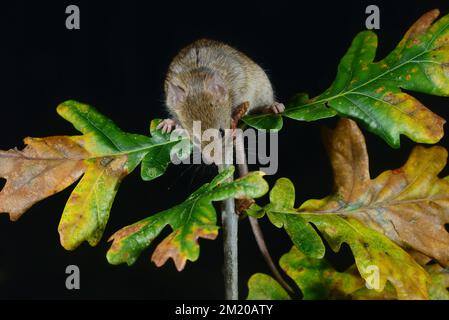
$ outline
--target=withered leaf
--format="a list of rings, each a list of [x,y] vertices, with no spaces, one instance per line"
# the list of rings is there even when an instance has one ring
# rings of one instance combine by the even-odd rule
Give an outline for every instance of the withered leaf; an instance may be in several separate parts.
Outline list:
[[[415,147],[405,165],[398,169],[386,171],[374,179],[370,179],[368,157],[364,137],[353,120],[342,119],[335,130],[327,133],[327,145],[334,173],[335,193],[321,200],[309,200],[301,206],[300,211],[328,214],[336,214],[350,218],[355,218],[369,227],[382,233],[402,247],[408,249],[412,249],[437,260],[446,267],[449,263],[449,234],[445,229],[444,225],[449,222],[449,180],[437,177],[446,164],[447,152],[444,148],[437,146],[427,148],[420,146]]]
[[[280,226],[287,216],[304,226],[304,221],[314,224],[334,251],[338,251],[343,243],[347,243],[353,252],[357,268],[361,276],[368,281],[372,275],[373,269],[378,270],[379,284],[376,288],[377,293],[385,292],[390,282],[399,299],[428,299],[431,277],[419,264],[434,259],[446,267],[449,260],[449,235],[444,226],[449,222],[449,179],[437,177],[446,164],[447,153],[444,148],[437,146],[427,148],[420,146],[415,147],[405,165],[398,169],[386,171],[374,179],[370,178],[368,157],[364,137],[354,121],[342,118],[335,129],[325,133],[326,143],[334,173],[335,188],[333,194],[321,200],[307,200],[297,210],[294,206],[294,187],[290,180],[283,178],[278,180],[270,195],[270,203],[263,207],[254,208],[247,213],[260,217],[266,212],[273,224]],[[320,258],[322,251],[318,245],[316,237],[306,237],[289,232],[290,236],[298,249],[311,258]]]
[[[16,220],[29,208],[35,203],[64,189],[75,181],[84,173],[86,166],[83,160],[90,154],[71,137],[59,136],[46,138],[26,138],[24,141],[27,146],[22,152],[16,149],[5,151],[0,151],[0,176],[7,180],[5,185],[0,194],[0,212],[9,212],[11,220]]]

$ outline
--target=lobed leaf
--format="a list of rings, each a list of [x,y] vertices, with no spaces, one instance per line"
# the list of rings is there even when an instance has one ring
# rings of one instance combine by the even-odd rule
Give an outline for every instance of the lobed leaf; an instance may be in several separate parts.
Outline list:
[[[337,214],[318,214],[311,210],[301,212],[294,208],[291,199],[293,184],[287,178],[282,178],[281,182],[275,185],[285,185],[282,189],[276,189],[276,197],[270,197],[271,201],[277,198],[282,198],[284,190],[285,203],[291,203],[290,207],[278,207],[276,212],[270,214],[280,218],[281,224],[288,218],[288,223],[296,223],[304,228],[294,229],[284,225],[296,248],[311,259],[321,259],[324,255],[324,246],[319,236],[309,223],[313,223],[321,233],[334,251],[339,251],[342,243],[347,243],[353,252],[358,270],[362,277],[372,282],[373,270],[378,270],[378,282],[375,287],[378,293],[383,292],[388,280],[392,283],[401,299],[428,299],[427,289],[428,275],[406,252],[380,233],[365,226],[356,219],[349,217],[344,217]],[[268,214],[273,206],[272,202],[263,208]],[[321,298],[314,297],[320,299],[326,295],[322,291]],[[270,216],[271,221],[278,226],[275,221]],[[303,231],[307,225],[307,232]]]
[[[429,295],[432,300],[449,300],[449,268],[443,268],[437,264],[433,264],[425,266],[426,270],[430,274],[432,281],[429,287]]]
[[[346,299],[350,297],[350,294],[363,287],[366,283],[360,277],[355,269],[349,272],[338,272],[328,264],[327,260],[321,259],[316,259],[308,257],[299,251],[295,246],[290,251],[282,256],[280,260],[280,266],[296,283],[301,290],[303,295],[303,299],[307,300],[326,299]]]
[[[337,271],[324,259],[316,259],[308,257],[295,247],[292,247],[292,249],[281,257],[280,262],[281,267],[285,272],[299,287],[305,300],[336,299],[369,300],[393,300],[398,298],[395,288],[389,282],[382,291],[373,290],[364,279],[362,279],[357,269],[351,267],[341,273]],[[265,274],[257,273],[252,276],[248,282],[249,293],[247,299],[252,300],[290,300],[291,298],[275,279]],[[436,264],[426,265],[426,270],[431,275],[431,280],[428,289],[430,299],[435,300],[449,300],[449,271]]]
[[[397,299],[395,288],[388,284],[383,291],[379,292],[368,287],[366,281],[362,279],[356,268],[351,267],[346,270],[341,272],[337,271],[324,259],[316,259],[308,257],[294,246],[290,251],[282,256],[280,260],[280,266],[285,272],[298,286],[302,293],[302,299],[307,300],[342,299],[363,300]],[[277,281],[265,274],[255,274],[250,279],[248,283],[249,290],[248,299],[289,300],[290,298],[286,291],[279,285]]]
[[[0,176],[8,180],[0,193],[0,212],[9,213],[11,220],[16,220],[35,203],[64,189],[83,176],[73,191],[64,209],[58,229],[62,246],[71,251],[87,240],[92,245],[96,245],[101,238],[108,219],[113,201],[121,180],[133,170],[141,161],[145,160],[144,168],[157,167],[158,172],[153,178],[163,173],[168,164],[159,165],[169,157],[170,149],[176,141],[171,141],[166,137],[162,140],[160,134],[153,129],[153,137],[126,133],[116,126],[112,121],[101,114],[91,106],[74,101],[67,101],[58,106],[57,111],[62,117],[72,123],[83,135],[79,136],[59,136],[43,138],[26,138],[24,141],[27,146],[21,151],[14,149],[7,151],[0,151]],[[141,175],[146,181],[150,177]]]
[[[290,251],[282,256],[280,260],[280,266],[286,273],[298,286],[301,291],[304,300],[344,299],[349,299],[353,298],[353,294],[364,288],[365,282],[355,270],[351,269],[344,272],[338,272],[324,259],[316,259],[308,257],[295,247],[292,247]],[[247,299],[252,300],[262,299],[271,300],[287,300],[291,299],[285,290],[280,286],[278,282],[269,276],[264,274],[255,274],[250,279],[248,283],[249,291]]]
[[[301,206],[300,211],[330,214],[336,214],[342,217],[355,218],[366,226],[372,229],[382,233],[402,247],[414,250],[437,260],[443,265],[447,266],[449,262],[449,235],[444,226],[449,220],[449,180],[438,178],[438,173],[445,167],[448,152],[443,148],[438,146],[427,148],[416,145],[405,165],[399,169],[386,171],[373,180],[370,178],[367,152],[365,142],[362,134],[354,122],[347,119],[342,119],[335,130],[327,133],[327,145],[334,173],[335,193],[321,200],[309,200]]]
[[[165,227],[169,225],[173,231],[157,246],[152,256],[152,261],[158,266],[162,266],[169,258],[173,260],[178,271],[184,270],[187,260],[196,261],[199,256],[198,238],[215,239],[218,234],[218,226],[216,226],[216,213],[212,202],[219,201],[229,198],[256,198],[265,194],[268,190],[268,185],[262,177],[263,173],[259,172],[252,172],[244,177],[231,182],[225,182],[235,172],[233,167],[222,172],[209,183],[202,186],[191,195],[182,203],[174,207],[156,214],[124,228],[112,235],[109,240],[113,242],[107,254],[108,261],[112,264],[126,263],[131,266],[137,259],[142,251],[149,246]]]
[[[294,208],[295,202],[295,190],[294,186],[289,179],[283,178],[279,178],[270,192],[270,203],[263,208],[272,223],[279,228],[284,227],[284,228],[294,244],[303,252],[309,256],[315,258],[323,258],[325,253],[325,248],[321,239],[312,226],[300,216],[297,215],[293,216],[290,214],[296,212]]]
[[[370,131],[380,136],[391,146],[397,148],[400,144],[400,135],[405,135],[415,142],[426,143],[437,143],[442,137],[445,120],[432,112],[411,95],[402,91],[402,89],[440,96],[449,96],[449,14],[434,22],[439,14],[439,10],[432,10],[424,15],[410,28],[396,48],[382,60],[375,62],[377,43],[377,36],[371,31],[363,31],[356,36],[347,52],[341,60],[335,80],[327,91],[311,100],[305,95],[299,95],[283,115],[297,120],[310,121],[333,116],[337,114],[355,119]],[[254,119],[258,119],[256,128],[269,129],[272,122],[264,120],[264,116],[258,115],[242,119],[249,125],[254,125]]]
[[[429,299],[427,288],[430,278],[423,268],[409,255],[405,251],[382,234],[365,226],[355,218],[342,217],[336,214],[302,214],[301,216],[307,221],[313,223],[323,235],[333,251],[338,251],[343,243],[347,243],[350,247],[353,254],[357,268],[362,278],[370,283],[373,281],[377,282],[373,286],[375,291],[380,292],[384,291],[388,281],[393,285],[396,290],[399,299]],[[375,273],[377,278],[373,278]]]
[[[247,300],[289,300],[291,299],[288,294],[277,281],[270,276],[260,273],[256,273],[249,279],[248,284],[248,293]]]
[[[389,281],[393,286],[399,299],[429,299],[428,289],[429,275],[419,264],[434,259],[444,266],[448,266],[449,252],[449,235],[444,226],[449,220],[449,178],[440,179],[438,174],[446,164],[447,153],[445,149],[437,146],[429,148],[418,146],[414,148],[406,164],[399,169],[386,171],[374,179],[370,179],[368,155],[363,135],[353,120],[341,119],[336,129],[325,134],[326,143],[334,173],[335,192],[322,200],[309,200],[302,204],[299,209],[294,209],[294,186],[287,178],[280,179],[270,194],[270,204],[253,211],[261,217],[260,211],[267,213],[271,221],[278,227],[284,224],[286,216],[304,226],[304,222],[311,223],[318,229],[334,251],[338,251],[342,243],[347,243],[352,250],[358,270],[364,279],[371,279],[373,267],[379,270],[379,284],[376,291],[382,292]],[[295,243],[296,247],[309,256],[317,258],[308,247],[316,245],[317,238],[305,237],[303,231],[288,232],[292,238],[301,237]],[[413,251],[413,257],[404,250]],[[420,259],[415,259],[419,255]]]
[[[83,174],[86,169],[86,165],[82,160],[89,157],[89,153],[71,137],[57,136],[59,137],[39,138],[27,138],[23,140],[27,146],[21,151],[14,149],[7,151],[0,151],[0,176],[7,180],[3,188],[0,193],[0,212],[8,212],[12,221],[19,219],[22,214],[35,203],[47,197],[64,189],[77,180]]]

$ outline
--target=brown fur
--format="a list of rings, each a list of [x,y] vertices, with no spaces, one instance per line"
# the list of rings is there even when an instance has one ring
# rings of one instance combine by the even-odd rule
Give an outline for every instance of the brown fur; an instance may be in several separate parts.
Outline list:
[[[165,83],[166,102],[169,110],[177,122],[191,134],[193,121],[201,121],[202,131],[209,128],[224,129],[230,128],[232,111],[242,103],[249,102],[248,111],[268,107],[274,103],[274,98],[271,84],[265,72],[254,62],[244,54],[225,44],[216,41],[201,39],[182,49],[173,60],[169,68]],[[173,91],[172,86],[176,86],[177,90]]]

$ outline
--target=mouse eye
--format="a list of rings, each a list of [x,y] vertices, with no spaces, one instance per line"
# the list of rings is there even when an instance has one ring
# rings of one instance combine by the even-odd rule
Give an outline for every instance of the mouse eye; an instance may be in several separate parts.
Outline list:
[[[219,132],[222,138],[224,137],[225,133],[224,129],[222,127],[221,129],[220,127]]]

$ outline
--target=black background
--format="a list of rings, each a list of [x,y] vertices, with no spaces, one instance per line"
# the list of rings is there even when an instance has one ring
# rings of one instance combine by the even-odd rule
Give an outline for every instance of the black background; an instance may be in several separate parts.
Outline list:
[[[434,8],[440,8],[443,14],[449,14],[449,3],[445,1],[295,1],[193,1],[137,2],[63,1],[1,3],[0,19],[0,118],[0,148],[23,147],[22,138],[28,136],[46,136],[77,133],[70,124],[57,116],[55,106],[68,99],[74,99],[94,105],[127,132],[147,133],[150,119],[165,116],[162,85],[169,62],[179,49],[198,38],[207,37],[229,43],[247,54],[267,69],[280,101],[286,101],[295,93],[306,90],[312,97],[328,87],[334,78],[338,63],[356,33],[365,28],[365,7],[370,4],[378,4],[381,14],[378,59],[392,50],[409,26],[423,13]],[[145,250],[134,266],[110,266],[104,256],[109,246],[106,240],[113,232],[126,225],[176,204],[216,173],[213,167],[172,166],[164,176],[152,182],[141,182],[138,169],[125,179],[117,195],[103,240],[95,249],[85,244],[72,253],[60,247],[57,226],[65,203],[74,186],[35,205],[18,222],[10,223],[6,214],[0,214],[0,298],[66,299],[95,298],[146,299],[222,299],[224,290],[221,269],[223,257],[221,237],[214,241],[202,240],[200,259],[194,263],[188,262],[186,269],[178,274],[171,261],[161,268],[157,268],[149,261],[152,248]],[[324,196],[331,191],[332,175],[320,138],[320,126],[334,126],[335,119],[311,123],[302,123],[286,119],[280,136],[278,177],[287,176],[295,182],[297,189],[297,202]],[[255,272],[269,273],[251,234],[247,220],[240,224],[239,246],[240,254],[240,294],[243,299],[247,293],[246,281]],[[414,145],[404,137],[400,150],[393,150],[377,136],[366,133],[373,177],[384,170],[401,166]],[[277,230],[264,219],[261,223],[275,260],[290,249],[291,243],[282,230]],[[435,112],[449,120],[449,99],[413,94]],[[76,3],[81,9],[81,30],[66,30],[65,25],[65,7]],[[81,272],[81,289],[69,291],[65,287],[65,267],[70,264],[79,265]],[[344,268],[351,259],[347,253],[330,256],[338,268]],[[446,136],[439,144],[449,146]],[[272,184],[276,177],[267,177]]]

